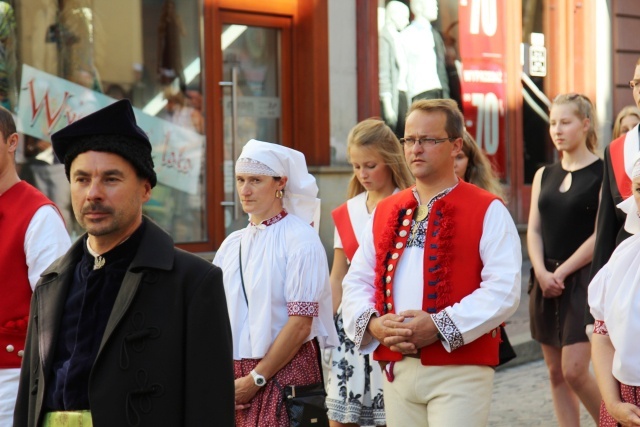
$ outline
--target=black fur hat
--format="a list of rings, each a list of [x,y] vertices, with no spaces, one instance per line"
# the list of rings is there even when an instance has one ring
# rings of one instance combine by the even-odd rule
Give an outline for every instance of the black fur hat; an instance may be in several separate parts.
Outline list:
[[[68,180],[72,161],[81,153],[88,151],[110,152],[121,156],[132,164],[140,176],[148,179],[152,188],[156,185],[157,179],[151,154],[152,148],[146,133],[137,125],[131,104],[128,99],[123,99],[82,118],[51,135],[53,150],[59,160],[64,163]]]

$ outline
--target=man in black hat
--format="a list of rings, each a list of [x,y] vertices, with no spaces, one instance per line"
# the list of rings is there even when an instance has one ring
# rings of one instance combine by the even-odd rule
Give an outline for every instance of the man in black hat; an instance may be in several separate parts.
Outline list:
[[[68,252],[43,273],[31,303],[31,315],[14,421],[16,427],[78,425],[109,426],[175,426],[234,425],[234,391],[231,335],[220,269],[197,257],[175,248],[172,238],[142,214],[142,205],[149,200],[156,181],[149,140],[144,132],[138,127],[129,100],[122,100],[81,119],[52,135],[54,152],[63,161],[70,183],[73,209],[77,220],[87,233],[76,241]],[[78,424],[63,424],[73,419]]]

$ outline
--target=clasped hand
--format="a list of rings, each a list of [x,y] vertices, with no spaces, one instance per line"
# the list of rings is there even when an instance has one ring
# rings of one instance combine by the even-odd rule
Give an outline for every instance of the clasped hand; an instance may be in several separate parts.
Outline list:
[[[537,275],[537,278],[540,285],[543,297],[548,298],[554,298],[560,296],[564,290],[564,277],[558,272],[552,273],[548,271],[544,271]]]
[[[633,404],[620,401],[612,405],[607,406],[607,409],[610,414],[621,426],[626,427],[640,426],[640,408]]]
[[[241,377],[235,380],[235,409],[238,410],[245,409],[251,406],[249,402],[255,395],[260,388],[256,386],[253,379],[250,375],[246,375],[248,376]]]
[[[397,314],[386,314],[380,317],[375,317],[371,318],[368,327],[369,332],[380,342],[392,350],[405,354],[416,354],[420,348],[424,347],[438,340],[437,336],[438,330],[429,314],[420,310],[407,310]]]

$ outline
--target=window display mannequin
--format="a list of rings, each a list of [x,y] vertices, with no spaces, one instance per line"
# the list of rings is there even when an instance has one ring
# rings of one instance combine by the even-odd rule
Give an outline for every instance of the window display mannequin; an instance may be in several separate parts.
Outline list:
[[[409,23],[409,9],[403,2],[392,0],[387,5],[385,11],[385,24],[379,34],[379,92],[382,116],[386,124],[399,136],[404,136],[404,117],[408,108],[407,89],[407,62],[400,37],[400,33]],[[397,128],[402,127],[402,132]]]
[[[31,17],[30,22],[26,23],[28,29],[22,29],[21,47],[23,58],[23,62],[31,65],[35,68],[52,75],[57,75],[58,71],[58,50],[56,32],[56,28],[58,12],[58,4],[57,0],[29,0],[21,3],[23,13],[28,10]]]
[[[411,10],[414,15],[414,19],[409,26],[400,33],[403,46],[406,53],[408,64],[408,95],[412,102],[421,99],[450,98],[449,84],[445,64],[445,46],[441,35],[431,24],[438,19],[438,5],[437,0],[412,0],[410,4]]]
[[[61,68],[60,77],[98,92],[103,92],[102,84],[96,64],[104,52],[104,43],[102,37],[96,37],[96,34],[100,34],[102,27],[99,17],[92,13],[92,3],[87,0],[66,0],[61,8],[59,16],[60,24],[58,28],[59,32],[60,64]]]

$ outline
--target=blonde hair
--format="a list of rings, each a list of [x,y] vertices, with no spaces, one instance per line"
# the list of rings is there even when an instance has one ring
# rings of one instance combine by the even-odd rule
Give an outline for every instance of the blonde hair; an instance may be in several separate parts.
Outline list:
[[[593,153],[595,153],[597,148],[597,136],[596,132],[597,126],[597,121],[592,103],[588,97],[582,94],[576,93],[569,93],[556,96],[552,103],[551,108],[556,105],[564,105],[571,104],[575,106],[575,114],[580,120],[589,119],[589,128],[587,132],[586,143],[587,148]]]
[[[615,120],[613,130],[612,136],[612,140],[616,139],[622,135],[621,128],[621,123],[626,117],[631,116],[635,116],[640,122],[640,109],[634,105],[630,105],[625,107],[620,111]]]
[[[499,197],[506,202],[505,195],[496,173],[489,159],[479,147],[473,137],[464,129],[463,138],[462,150],[468,159],[467,167],[463,179],[467,182],[475,185],[485,190],[490,192]]]
[[[354,147],[367,147],[373,149],[382,159],[385,165],[390,169],[394,186],[402,190],[413,184],[413,178],[404,158],[404,153],[401,145],[393,132],[382,120],[372,118],[361,121],[352,128],[348,136],[347,145],[347,158],[350,162],[350,150]],[[358,180],[354,173],[348,185],[348,198],[354,197],[366,190]]]

